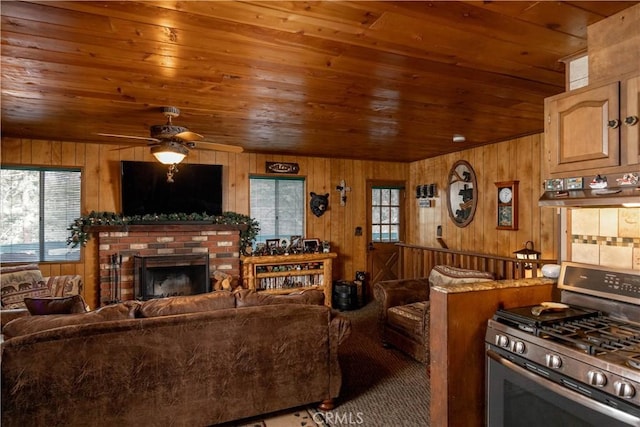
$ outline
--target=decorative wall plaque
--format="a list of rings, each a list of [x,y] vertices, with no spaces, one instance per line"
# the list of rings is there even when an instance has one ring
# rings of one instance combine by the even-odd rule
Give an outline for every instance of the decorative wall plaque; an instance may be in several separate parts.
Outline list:
[[[266,173],[291,174],[297,174],[299,171],[299,167],[298,163],[288,162],[266,162]]]

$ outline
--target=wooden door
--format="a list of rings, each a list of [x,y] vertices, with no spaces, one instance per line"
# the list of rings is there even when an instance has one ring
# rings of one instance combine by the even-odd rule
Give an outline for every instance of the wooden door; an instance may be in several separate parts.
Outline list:
[[[369,274],[369,285],[367,291],[369,299],[372,295],[373,285],[379,281],[397,279],[399,275],[399,249],[395,244],[404,241],[405,231],[404,207],[405,199],[404,181],[383,181],[369,180],[367,184],[367,204],[368,208],[367,223],[367,238],[368,243],[367,262]]]
[[[545,143],[549,164],[549,170],[551,174],[619,166],[620,162],[619,81],[602,86],[582,89],[545,99]]]

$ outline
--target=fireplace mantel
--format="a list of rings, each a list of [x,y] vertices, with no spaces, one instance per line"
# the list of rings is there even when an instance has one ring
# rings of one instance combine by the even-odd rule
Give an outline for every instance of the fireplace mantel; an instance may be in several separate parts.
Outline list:
[[[178,230],[182,231],[201,230],[204,228],[208,230],[229,231],[243,231],[247,229],[247,225],[243,224],[233,225],[235,224],[219,224],[206,221],[150,221],[146,223],[139,222],[123,225],[96,225],[86,227],[86,231],[98,233],[103,232],[126,232],[165,231],[169,232]]]

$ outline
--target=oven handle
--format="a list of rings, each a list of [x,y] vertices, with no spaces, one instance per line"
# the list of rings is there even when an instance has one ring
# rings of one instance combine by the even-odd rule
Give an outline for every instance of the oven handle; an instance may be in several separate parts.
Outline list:
[[[496,351],[487,350],[487,356],[496,362],[518,375],[522,375],[541,386],[548,389],[554,393],[562,395],[579,404],[595,411],[606,415],[618,421],[634,426],[640,427],[640,418],[589,398],[568,388],[562,386],[550,380],[544,378],[523,368],[499,355]]]

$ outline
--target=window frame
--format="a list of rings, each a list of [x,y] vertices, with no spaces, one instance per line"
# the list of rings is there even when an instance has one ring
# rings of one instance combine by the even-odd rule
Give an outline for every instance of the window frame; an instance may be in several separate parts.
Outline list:
[[[37,244],[39,249],[39,255],[38,260],[13,260],[7,261],[2,258],[2,264],[23,264],[27,263],[46,264],[67,264],[80,263],[84,262],[84,253],[81,247],[72,250],[67,244],[67,249],[78,253],[77,259],[55,259],[44,260],[45,253],[44,249],[46,228],[44,225],[45,221],[43,214],[45,203],[45,199],[42,195],[42,187],[44,183],[43,175],[41,173],[39,188],[39,207],[38,205],[39,217],[38,221],[40,227]],[[0,169],[5,170],[20,170],[41,172],[75,172],[79,173],[80,189],[78,218],[81,216],[84,208],[85,193],[84,180],[85,173],[83,167],[79,166],[38,165],[12,164],[1,164]],[[69,221],[69,225],[73,221]]]
[[[301,196],[302,204],[302,228],[301,232],[303,237],[306,236],[307,202],[306,204],[307,184],[307,180],[306,176],[296,175],[279,175],[249,174],[249,215],[259,221],[259,219],[255,218],[251,213],[252,208],[251,204],[252,188],[252,180],[259,180],[257,179],[280,181],[289,180],[302,182],[302,192]],[[265,239],[260,239],[262,234],[257,234],[255,243],[263,243]],[[288,243],[291,235],[281,235],[280,239],[285,239]],[[293,235],[297,235],[300,233],[292,234]]]
[[[393,204],[389,203],[384,205],[382,203],[375,205],[380,211],[380,221],[374,222],[374,216],[373,211],[374,207],[374,199],[373,194],[370,195],[371,199],[369,208],[371,211],[370,238],[372,243],[389,243],[394,244],[403,241],[403,192],[405,191],[404,186],[396,185],[379,184],[379,185],[371,185],[371,193],[376,190],[383,190],[398,191],[398,204]],[[376,226],[380,229],[379,235],[382,236],[382,229],[385,225],[389,227],[393,225],[397,226],[397,240],[384,240],[380,238],[376,239],[374,238],[373,227]],[[384,222],[381,220],[383,216],[382,207],[391,209],[392,208],[398,209],[398,222],[390,223],[391,215],[389,215],[389,221]],[[392,235],[391,231],[384,234],[390,236]]]

